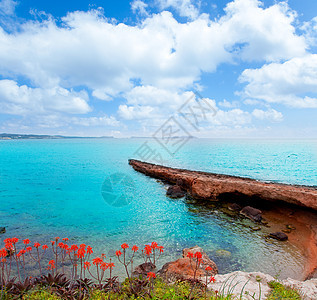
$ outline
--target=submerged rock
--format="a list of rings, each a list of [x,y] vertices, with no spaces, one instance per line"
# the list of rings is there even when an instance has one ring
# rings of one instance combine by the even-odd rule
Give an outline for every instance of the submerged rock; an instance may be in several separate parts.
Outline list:
[[[175,186],[170,186],[167,191],[166,194],[168,197],[173,198],[181,198],[185,196],[186,192],[178,185],[173,185]]]
[[[286,228],[290,230],[296,230],[296,227],[292,226],[294,225],[289,224],[285,226],[287,227]]]
[[[271,233],[270,232],[269,237],[273,238],[277,240],[284,241],[288,240],[288,236],[285,233],[281,232],[273,232],[275,233]]]
[[[258,209],[254,208],[250,206],[246,206],[240,211],[240,215],[241,214],[250,219],[254,221],[259,222],[262,220],[262,211]]]
[[[231,211],[236,211],[234,212],[240,211],[242,207],[238,204],[236,203],[232,203],[228,205],[228,209]]]
[[[0,234],[2,234],[6,232],[6,228],[4,227],[0,227]]]
[[[217,250],[215,252],[217,256],[224,257],[229,257],[231,256],[231,252],[227,250],[221,249]]]
[[[187,257],[188,251],[194,254],[199,251],[202,255],[202,261],[200,266],[196,273],[196,279],[205,276],[205,269],[208,265],[213,269],[209,273],[209,275],[214,275],[218,273],[218,269],[216,264],[212,261],[201,247],[196,246],[191,248],[187,248],[183,250],[183,257],[171,262],[166,263],[158,273],[165,281],[170,282],[175,282],[176,280],[193,279],[194,277],[194,271],[191,262],[190,258]]]
[[[148,273],[151,272],[155,271],[156,267],[153,263],[149,262],[148,262],[141,264],[136,267],[135,268],[132,274],[132,276],[136,277],[143,276],[141,277],[146,278]]]

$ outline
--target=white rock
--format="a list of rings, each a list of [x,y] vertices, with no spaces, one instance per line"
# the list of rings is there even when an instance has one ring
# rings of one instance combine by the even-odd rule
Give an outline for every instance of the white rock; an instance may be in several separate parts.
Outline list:
[[[289,278],[285,280],[284,280],[281,282],[283,285],[292,287],[297,289],[302,295],[304,299],[311,300],[316,300],[317,298],[317,278],[312,279],[304,281],[300,281]]]
[[[225,295],[232,294],[240,299],[240,294],[243,299],[266,299],[266,296],[271,290],[267,283],[275,279],[272,276],[258,272],[245,272],[237,271],[228,274],[220,275],[216,275],[215,278],[216,282],[208,284],[208,288],[219,292],[220,295]]]
[[[240,294],[244,300],[245,299],[251,300],[252,299],[266,299],[268,294],[271,290],[269,286],[268,287],[268,282],[275,280],[272,276],[263,273],[257,272],[247,272],[238,271],[222,275],[214,275],[216,282],[208,284],[208,288],[219,292],[220,295],[226,295],[231,294],[240,299]],[[317,278],[312,279],[304,281],[300,281],[289,278],[280,282],[282,284],[297,289],[301,294],[304,300],[317,300]],[[247,290],[248,294],[245,294]]]

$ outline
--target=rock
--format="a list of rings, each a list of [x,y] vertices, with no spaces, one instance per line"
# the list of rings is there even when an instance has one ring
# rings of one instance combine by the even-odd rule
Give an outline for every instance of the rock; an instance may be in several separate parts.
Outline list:
[[[250,206],[246,206],[240,211],[240,215],[241,214],[250,219],[254,221],[259,222],[262,220],[262,211],[258,209],[254,208]]]
[[[261,227],[257,226],[253,227],[249,227],[252,229],[250,230],[257,231],[261,230]]]
[[[146,278],[148,273],[150,272],[154,272],[156,268],[156,267],[153,263],[149,262],[147,262],[142,264],[141,264],[136,267],[135,268],[132,274],[132,276],[136,277],[143,276],[141,277]]]
[[[261,223],[264,225],[268,225],[268,221],[263,219],[262,218]]]
[[[295,229],[297,228],[292,225],[288,224],[287,226],[286,224],[286,228],[290,230],[297,230]]]
[[[6,232],[6,228],[4,227],[0,227],[0,234],[2,234]]]
[[[287,279],[282,281],[282,284],[296,289],[303,295],[304,295],[303,299],[312,300],[316,300],[317,298],[317,278],[312,279],[304,281],[300,281],[289,278]]]
[[[208,284],[208,289],[218,290],[220,295],[224,294],[225,295],[232,293],[234,297],[229,298],[240,299],[241,293],[242,290],[242,298],[250,300],[259,299],[265,299],[267,294],[269,293],[271,289],[267,283],[275,279],[272,276],[258,272],[251,272],[253,273],[238,271],[222,275],[216,275],[215,278],[216,282]],[[244,294],[247,290],[248,294]]]
[[[285,233],[281,232],[273,232],[275,233],[271,233],[270,232],[269,237],[273,238],[277,240],[284,241],[288,240],[288,236]]]
[[[287,233],[291,233],[292,230],[288,229],[282,229],[282,232]]]
[[[232,203],[228,205],[228,209],[232,211],[240,211],[241,210],[241,206],[239,204],[235,203]]]
[[[231,256],[231,252],[227,250],[221,249],[217,250],[215,252],[217,256],[224,257],[229,257]]]
[[[167,191],[166,194],[168,197],[176,199],[177,198],[181,198],[185,196],[186,192],[183,190],[182,189],[179,185],[173,185],[175,186],[170,186]]]
[[[313,187],[289,185],[285,184],[263,182],[252,179],[226,175],[172,168],[130,159],[129,163],[135,170],[157,179],[161,179],[174,185],[178,180],[182,180],[182,188],[189,192],[195,198],[200,198],[208,200],[217,198],[221,195],[236,197],[237,195],[250,199],[259,199],[267,201],[281,201],[317,210],[317,189]]]
[[[207,255],[202,248],[196,246],[191,248],[187,248],[183,250],[183,257],[176,260],[172,262],[166,263],[158,273],[166,282],[174,282],[177,280],[192,279],[194,276],[194,271],[190,260],[187,256],[188,252],[192,252],[194,254],[197,252],[201,252],[202,256],[202,262],[200,267],[196,273],[196,279],[205,276],[205,269],[208,265],[213,269],[209,273],[210,275],[214,275],[218,273],[218,269],[216,265]]]

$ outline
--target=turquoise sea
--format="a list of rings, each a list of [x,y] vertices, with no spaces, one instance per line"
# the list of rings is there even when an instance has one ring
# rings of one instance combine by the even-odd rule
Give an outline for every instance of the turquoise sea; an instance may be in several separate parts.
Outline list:
[[[74,242],[84,242],[93,246],[96,253],[105,253],[111,257],[116,249],[124,242],[141,245],[155,240],[166,248],[160,264],[179,257],[183,248],[199,244],[218,264],[221,273],[237,270],[262,271],[275,275],[296,274],[302,262],[298,249],[292,249],[292,256],[289,252],[289,244],[268,244],[261,234],[248,229],[211,206],[188,199],[172,200],[165,196],[165,185],[136,172],[128,164],[128,158],[141,159],[136,152],[147,139],[90,139],[31,140],[0,140],[0,226],[6,226],[7,232],[1,238],[10,237],[29,238],[33,241],[48,242],[55,236],[68,237]],[[244,176],[262,180],[306,185],[317,186],[317,140],[232,140],[192,139],[173,155],[169,154],[153,140],[149,139],[148,143],[163,155],[166,165],[232,175]],[[109,187],[112,175],[117,173],[123,174],[133,182],[133,192],[128,196],[129,204],[121,207],[111,205],[111,195],[104,199],[101,192],[104,182]],[[216,255],[219,249],[230,251],[231,255],[227,257]],[[120,184],[113,191],[114,198],[120,191]]]

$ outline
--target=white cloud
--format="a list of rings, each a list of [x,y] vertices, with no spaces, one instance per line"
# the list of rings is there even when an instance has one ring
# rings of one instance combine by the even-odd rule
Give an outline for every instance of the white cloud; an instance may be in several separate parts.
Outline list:
[[[122,23],[116,24],[102,16],[100,11],[78,12],[71,13],[62,19],[63,23],[60,27],[52,19],[41,22],[28,22],[22,25],[21,30],[13,34],[7,33],[0,29],[0,71],[3,76],[21,75],[27,77],[35,86],[45,88],[59,85],[66,88],[74,86],[84,86],[92,90],[95,96],[101,99],[108,99],[133,88],[132,79],[139,79],[142,84],[177,90],[192,86],[200,78],[201,72],[214,72],[220,63],[231,62],[239,57],[245,60],[273,60],[284,59],[305,53],[306,44],[303,38],[296,35],[292,24],[294,17],[284,6],[277,4],[266,9],[261,8],[256,0],[236,0],[227,6],[226,15],[218,20],[212,21],[205,14],[189,23],[178,23],[168,11],[146,18],[141,25],[129,26]]]
[[[82,118],[74,117],[70,119],[70,123],[72,124],[89,127],[92,126],[92,127],[107,126],[105,127],[111,126],[115,127],[120,125],[120,123],[115,117],[111,116],[110,117],[106,116],[101,116],[103,117],[88,117]]]
[[[1,0],[0,3],[0,14],[2,14],[6,16],[10,16],[14,14],[15,10],[15,6],[16,7],[18,3],[17,1],[9,0]]]
[[[199,11],[200,1],[184,0],[159,0],[155,1],[157,2],[162,10],[169,8],[173,8],[174,9],[178,12],[180,16],[185,17],[187,17],[192,20],[197,18],[199,14]]]
[[[246,83],[245,94],[251,101],[258,100],[303,105],[314,107],[316,100],[293,90],[294,86],[304,91],[313,92],[303,80],[297,76],[301,83],[292,85],[280,79],[289,92],[281,91],[283,84],[274,83],[274,66],[284,66],[278,62],[287,60],[291,61],[305,57],[308,46],[304,36],[296,34],[295,28],[296,14],[283,2],[264,9],[258,0],[235,0],[226,6],[224,16],[211,20],[207,14],[199,14],[199,5],[189,0],[158,0],[162,9],[173,8],[182,16],[188,17],[189,21],[185,23],[178,22],[168,10],[157,14],[146,15],[147,4],[140,0],[134,0],[131,4],[131,9],[147,16],[141,23],[133,26],[115,22],[106,18],[101,10],[70,13],[59,22],[50,17],[43,21],[29,21],[19,25],[19,30],[7,32],[0,27],[0,76],[13,80],[1,81],[0,106],[5,113],[22,115],[56,113],[88,113],[93,109],[88,104],[88,91],[98,100],[110,101],[120,96],[127,100],[118,107],[118,115],[125,120],[150,120],[155,123],[174,111],[191,95],[187,90],[198,84],[202,74],[216,71],[219,65],[226,63],[237,63],[253,61],[267,62],[269,64],[257,70],[246,70],[239,79]],[[239,109],[219,110],[217,117],[213,120],[214,124],[248,124],[254,115]],[[108,115],[104,117],[72,118],[74,122],[95,126],[115,124],[117,120]],[[235,108],[236,104],[223,101],[219,105],[228,108]],[[307,77],[313,78],[315,71],[306,70]],[[271,84],[272,89],[267,89],[266,84]],[[4,0],[0,3],[16,3]],[[24,78],[17,84],[17,78]]]
[[[294,58],[283,63],[273,63],[265,65],[258,69],[246,69],[240,77],[240,82],[246,82],[247,84],[243,92],[246,97],[257,99],[264,100],[270,103],[282,103],[293,107],[312,108],[317,108],[317,54],[311,54],[301,57]],[[308,96],[300,96],[307,94],[316,95],[312,97]]]
[[[238,106],[239,104],[239,102],[237,101],[231,101],[233,102],[227,101],[225,98],[223,101],[219,102],[218,103],[219,106],[229,108],[234,108]]]
[[[265,111],[258,109],[254,109],[252,113],[253,116],[258,119],[263,120],[268,120],[272,122],[281,122],[283,119],[283,114],[273,109],[268,109],[270,110]]]
[[[149,106],[134,106],[120,105],[118,110],[119,116],[126,120],[136,120],[140,119],[142,120],[146,119],[150,119],[154,118],[153,111],[154,110],[153,107]]]
[[[55,87],[47,89],[37,88],[31,88],[25,85],[19,86],[14,80],[0,80],[0,109],[2,113],[18,115],[43,114],[50,112],[60,112],[72,114],[81,114],[89,112],[91,110],[87,102],[88,95],[85,91],[77,92],[59,87]]]
[[[148,6],[149,5],[140,0],[134,0],[131,4],[131,8],[134,13],[140,13],[140,15],[144,16],[148,16],[148,13],[146,9]]]

